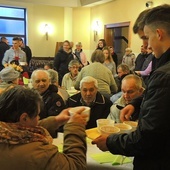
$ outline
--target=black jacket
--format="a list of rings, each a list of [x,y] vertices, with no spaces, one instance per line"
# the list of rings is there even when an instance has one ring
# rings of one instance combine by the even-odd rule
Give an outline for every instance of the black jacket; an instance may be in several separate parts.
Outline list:
[[[4,68],[2,64],[2,60],[4,56],[4,54],[6,51],[7,50],[10,48],[9,45],[4,42],[0,42],[0,70],[2,70]]]
[[[90,118],[86,126],[86,129],[97,127],[96,120],[102,118],[107,118],[107,117],[110,112],[110,107],[112,106],[112,102],[108,99],[102,95],[98,92],[97,91],[96,98],[96,99],[92,106],[89,107],[91,107]],[[68,101],[67,106],[70,107],[82,106],[83,105],[81,101],[81,93],[79,93],[74,95],[69,98],[68,97]]]
[[[46,117],[50,116],[54,116],[59,114],[62,110],[66,108],[65,104],[61,96],[57,94],[58,90],[58,88],[54,85],[50,85],[48,89],[42,94],[41,95],[43,99],[44,105],[44,106],[41,112],[40,113],[40,119],[46,118]]]
[[[70,53],[66,53],[66,52],[62,50],[64,49],[60,49],[56,55],[54,59],[54,67],[57,72],[58,72],[59,78],[59,83],[61,86],[62,79],[65,74],[69,72],[68,67],[69,62],[74,59],[72,52],[70,50]]]
[[[135,156],[134,161],[134,170],[166,170],[170,169],[169,157],[170,153],[170,127],[169,123],[170,117],[170,83],[170,49],[169,49],[156,61],[155,65],[158,68],[151,73],[141,106],[141,111],[139,117],[139,121],[138,125],[137,130],[129,134],[110,135],[107,140],[107,144],[109,151],[115,154],[121,154],[129,156]]]

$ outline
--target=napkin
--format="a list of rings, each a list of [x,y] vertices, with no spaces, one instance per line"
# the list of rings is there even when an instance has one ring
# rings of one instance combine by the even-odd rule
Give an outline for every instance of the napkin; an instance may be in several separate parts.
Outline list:
[[[122,156],[123,155],[114,155],[109,152],[102,152],[104,153],[92,154],[91,153],[91,157],[96,161],[101,164],[106,163],[111,163],[113,165],[119,165],[129,163],[133,162],[132,161],[130,158]]]
[[[93,140],[100,136],[100,134],[97,129],[98,128],[94,128],[86,130],[86,133],[87,137]]]

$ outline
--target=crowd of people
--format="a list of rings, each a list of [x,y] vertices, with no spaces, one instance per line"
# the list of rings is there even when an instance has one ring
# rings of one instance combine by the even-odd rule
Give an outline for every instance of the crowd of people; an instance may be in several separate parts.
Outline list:
[[[0,48],[1,65],[0,78],[0,146],[1,150],[0,165],[5,170],[12,169],[82,169],[86,169],[86,151],[87,151],[85,130],[96,127],[96,120],[102,118],[112,119],[117,123],[127,120],[131,120],[138,121],[138,125],[136,130],[127,134],[122,134],[102,135],[92,141],[97,147],[103,151],[109,151],[113,154],[118,154],[134,157],[134,170],[159,170],[170,169],[169,158],[170,151],[169,142],[170,142],[169,116],[169,109],[168,104],[170,96],[170,33],[169,29],[170,23],[170,5],[164,4],[141,12],[134,25],[133,30],[143,41],[141,48],[141,52],[136,58],[130,47],[126,48],[124,57],[122,55],[122,63],[118,63],[118,58],[112,46],[108,47],[104,39],[100,39],[95,50],[91,56],[91,63],[88,62],[87,57],[82,48],[82,43],[78,42],[74,51],[73,46],[68,40],[64,41],[61,47],[54,58],[54,65],[46,65],[41,69],[34,70],[31,75],[31,89],[27,87],[18,85],[20,74],[15,68],[9,66],[10,63],[15,61],[16,66],[23,62],[25,67],[28,65],[32,56],[30,48],[23,44],[23,39],[16,37],[13,38],[13,46],[9,48],[8,41],[5,37],[1,37]],[[69,107],[86,106],[91,107],[89,121],[86,123],[86,115],[80,114],[84,110],[81,108],[73,115],[69,115]],[[63,153],[59,152],[57,147],[52,144],[52,138],[56,138],[58,132],[64,132]],[[69,96],[67,91],[73,88],[78,89],[77,93]],[[19,165],[16,160],[22,160]],[[6,160],[10,161],[10,165]],[[123,108],[121,111],[119,107]]]

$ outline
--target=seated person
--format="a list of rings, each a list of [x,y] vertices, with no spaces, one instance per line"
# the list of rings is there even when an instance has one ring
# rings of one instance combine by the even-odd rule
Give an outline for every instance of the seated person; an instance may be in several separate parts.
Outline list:
[[[116,121],[114,122],[120,123],[120,110],[119,106],[123,108],[124,107],[135,98],[141,96],[143,94],[144,88],[142,86],[142,82],[140,77],[136,75],[130,74],[123,78],[122,83],[122,96],[111,106],[110,110],[110,114],[108,115],[108,119],[111,119]],[[132,118],[135,119],[137,118]]]
[[[75,59],[76,60],[71,60],[69,63],[68,67],[69,71],[69,73],[66,73],[63,78],[62,81],[62,88],[63,86],[66,90],[70,90],[72,86],[73,87],[74,87],[76,82],[76,81],[79,71],[78,71],[80,66],[79,61]]]
[[[102,51],[100,50],[95,50],[92,54],[91,59],[92,63],[91,64],[87,66],[82,68],[77,78],[75,86],[75,89],[79,90],[80,85],[80,81],[85,77],[87,76],[91,76],[95,78],[98,82],[98,90],[101,94],[110,99],[111,96],[117,92],[117,86],[111,71],[106,67],[103,64],[105,60],[105,57]]]
[[[41,169],[43,170],[48,169],[52,170],[69,169],[73,169],[86,170],[86,155],[85,122],[86,118],[80,114],[82,111],[82,109],[72,116],[69,116],[68,110],[63,110],[61,114],[65,115],[68,119],[68,121],[65,125],[64,130],[63,154],[58,151],[58,147],[52,144],[52,138],[45,128],[37,126],[38,122],[41,102],[41,96],[34,90],[28,89],[18,86],[5,91],[0,97],[0,148],[1,152],[0,159],[0,167],[5,170],[15,169],[16,170],[36,170]]]
[[[122,95],[121,88],[122,79],[129,74],[130,74],[130,70],[128,66],[129,65],[124,64],[120,64],[119,66],[118,64],[117,71],[118,76],[116,77],[115,78],[116,83],[118,88],[118,93],[115,94],[110,97],[110,99],[112,102],[113,103]]]
[[[7,88],[11,86],[13,86],[18,85],[19,81],[19,72],[14,70],[15,69],[11,67],[7,67],[3,69],[0,71],[0,81],[1,79],[0,86],[0,93],[6,89]]]
[[[46,70],[53,69],[53,64],[52,63],[48,63],[44,65],[44,69]]]
[[[108,115],[110,111],[110,108],[112,104],[112,102],[101,94],[102,93],[98,92],[98,83],[96,79],[90,76],[85,76],[80,82],[80,93],[78,93],[68,98],[68,101],[67,106],[69,107],[84,106],[88,106],[91,108],[90,117],[89,121],[87,122],[86,129],[93,128],[97,126],[96,124],[96,120],[102,118],[107,118]]]
[[[65,103],[66,103],[67,99],[68,99],[69,95],[65,89],[60,87],[58,84],[58,72],[52,69],[48,69],[47,71],[49,72],[51,80],[51,84],[53,84],[57,86],[58,88],[58,94],[61,96]]]
[[[49,71],[43,70],[34,70],[31,76],[31,80],[33,88],[37,90],[42,97],[43,99],[44,104],[44,108],[41,112],[39,116],[40,116],[40,120],[41,119],[45,118],[49,116],[53,116],[57,115],[65,108],[65,104],[61,96],[57,94],[58,90],[57,86],[51,84],[50,76],[48,72]]]

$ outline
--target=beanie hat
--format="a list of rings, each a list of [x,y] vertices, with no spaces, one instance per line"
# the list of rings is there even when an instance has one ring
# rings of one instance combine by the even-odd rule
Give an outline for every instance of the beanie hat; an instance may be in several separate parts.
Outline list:
[[[19,72],[14,70],[15,69],[11,67],[7,67],[3,69],[0,71],[0,79],[4,82],[9,82],[14,80],[18,78],[19,76]]]

